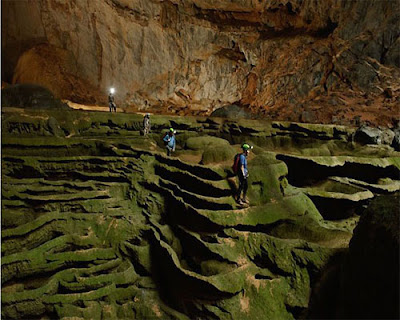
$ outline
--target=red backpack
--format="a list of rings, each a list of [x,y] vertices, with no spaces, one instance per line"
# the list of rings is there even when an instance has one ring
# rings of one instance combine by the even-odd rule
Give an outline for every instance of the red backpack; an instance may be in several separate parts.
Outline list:
[[[240,156],[241,154],[239,153],[235,155],[234,160],[232,167],[232,169],[235,175],[236,174],[240,171],[239,170]]]

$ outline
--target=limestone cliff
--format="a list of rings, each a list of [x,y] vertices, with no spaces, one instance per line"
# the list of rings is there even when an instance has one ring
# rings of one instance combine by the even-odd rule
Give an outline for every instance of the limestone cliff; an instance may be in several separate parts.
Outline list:
[[[338,1],[290,0],[129,0],[82,1],[39,0],[35,1],[3,1],[2,33],[3,79],[12,83],[32,82],[48,86],[57,96],[77,102],[104,104],[107,88],[114,85],[117,89],[117,102],[127,110],[148,109],[154,112],[170,112],[182,114],[208,114],[219,107],[235,103],[259,114],[265,114],[273,118],[309,122],[350,122],[359,117],[363,120],[391,126],[399,111],[399,25],[400,7],[397,1],[347,0]]]

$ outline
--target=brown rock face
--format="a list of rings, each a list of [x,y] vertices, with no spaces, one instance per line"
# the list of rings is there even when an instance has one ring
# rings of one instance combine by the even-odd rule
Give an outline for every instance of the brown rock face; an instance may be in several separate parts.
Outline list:
[[[321,1],[305,0],[218,0],[171,0],[167,1],[145,0],[67,1],[40,0],[36,1],[2,1],[3,27],[2,34],[3,78],[14,83],[33,82],[48,86],[60,97],[80,102],[104,102],[108,87],[113,86],[117,88],[117,102],[127,109],[150,109],[154,112],[174,112],[198,114],[208,114],[219,107],[235,103],[247,107],[252,111],[278,119],[303,120],[312,112],[312,122],[349,122],[358,116],[363,121],[389,125],[399,113],[400,71],[399,24],[400,9],[396,1],[334,0]]]
[[[77,76],[78,72],[76,62],[70,51],[44,44],[35,46],[22,54],[18,61],[12,81],[14,83],[38,83],[48,88],[59,98],[67,97],[72,100],[78,102],[94,103],[102,98],[98,92],[97,88],[92,85],[89,80],[84,80]]]

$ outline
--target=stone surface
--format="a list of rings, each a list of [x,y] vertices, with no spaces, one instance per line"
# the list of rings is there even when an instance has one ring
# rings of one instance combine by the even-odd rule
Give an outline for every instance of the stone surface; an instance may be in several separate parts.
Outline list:
[[[238,119],[243,118],[248,119],[252,117],[251,113],[245,110],[245,108],[235,105],[231,105],[229,106],[225,106],[217,109],[212,112],[210,116],[213,117],[218,117],[227,118]]]
[[[365,144],[381,144],[382,140],[381,137],[382,133],[380,129],[368,127],[363,126],[365,127],[361,127],[355,132],[354,139],[357,143],[358,142]]]
[[[381,135],[381,141],[382,143],[390,146],[391,145],[392,145],[395,135],[395,134],[392,130],[388,129],[383,129]]]
[[[331,221],[324,219],[313,202],[302,190],[291,185],[293,171],[309,172],[287,160],[302,161],[330,170],[329,174],[367,170],[369,179],[379,177],[382,184],[398,172],[399,162],[390,148],[362,158],[351,156],[355,151],[351,139],[353,130],[346,127],[231,119],[152,116],[152,132],[146,137],[140,135],[143,115],[67,110],[4,107],[2,114],[2,317],[9,319],[33,318],[200,319],[303,319],[310,310],[310,298],[325,269],[347,250],[357,218]],[[258,142],[249,157],[249,208],[238,207],[232,196],[238,186],[231,172],[232,161],[201,165],[202,156],[209,147],[226,147],[239,152],[242,141]],[[166,157],[161,138],[170,127],[177,128],[177,157]],[[333,153],[328,157],[300,157],[301,149],[317,150],[323,147]],[[284,151],[292,156],[278,157]],[[54,134],[60,129],[66,136]],[[349,194],[342,186],[338,191]]]
[[[116,87],[116,103],[126,110],[145,110],[183,114],[209,114],[217,108],[234,104],[245,106],[246,110],[269,118],[296,121],[316,118],[315,122],[330,122],[333,117],[348,125],[356,115],[363,121],[390,126],[399,112],[398,94],[399,74],[398,24],[399,8],[396,1],[299,1],[245,0],[223,1],[195,0],[186,1],[176,0],[161,1],[145,0],[71,1],[64,3],[54,0],[34,1],[2,1],[2,79],[8,82],[19,83],[32,82],[46,86],[54,92],[56,96],[78,102],[105,104],[108,88]]]
[[[280,316],[292,319],[294,313],[307,308],[310,278],[343,243],[349,241],[350,234],[325,228],[319,225],[320,216],[310,200],[300,193],[283,195],[273,203],[247,210],[238,209],[232,200],[229,185],[218,173],[211,181],[200,166],[187,164],[152,153],[128,150],[126,144],[123,149],[117,149],[121,156],[106,156],[105,147],[95,156],[63,157],[39,157],[9,156],[4,163],[3,180],[2,313],[7,318],[42,316],[73,317],[86,318],[100,315],[108,317],[147,319],[158,317],[163,319],[210,318],[221,317],[220,307],[236,319]],[[289,220],[296,224],[296,238],[288,246],[282,238],[286,232],[282,225]],[[270,236],[266,233],[252,233],[251,228],[259,226],[272,227],[280,221],[280,229],[274,231],[280,236]],[[311,239],[309,234],[315,234],[322,238]],[[323,245],[326,240],[338,242],[328,245]],[[11,217],[20,212],[19,221]],[[37,280],[37,274],[47,273]],[[295,298],[287,298],[288,291]],[[286,304],[295,308],[287,310]]]
[[[52,92],[45,88],[41,86],[32,84],[23,84],[10,86],[1,90],[2,106],[5,107],[30,108],[35,108],[61,110],[69,110],[68,106],[55,97]]]
[[[368,201],[374,197],[374,194],[370,191],[359,186],[342,183],[340,179],[333,179],[329,178],[328,180],[316,184],[310,187],[303,188],[304,192],[310,197],[324,218],[328,220],[338,220],[348,218],[355,215],[357,209],[368,203]]]
[[[350,253],[348,263],[343,272],[343,282],[340,311],[341,317],[346,318],[358,317],[373,318],[399,318],[399,255],[400,243],[398,231],[399,227],[400,198],[395,196],[383,196],[372,203],[361,218],[359,224],[354,232],[354,236],[350,244]],[[353,295],[354,291],[358,294]]]
[[[379,179],[376,184],[366,183],[366,182],[349,178],[337,177],[332,177],[329,179],[353,186],[356,186],[364,188],[369,190],[375,193],[380,194],[393,193],[400,192],[400,181],[387,178]]]
[[[320,284],[315,287],[319,288],[312,294],[308,318],[325,319],[329,318],[344,319],[365,318],[370,319],[399,319],[399,231],[399,195],[396,196],[382,196],[375,199],[363,214],[358,225],[354,231],[354,235],[351,241],[348,253],[331,262],[330,266],[324,271]]]

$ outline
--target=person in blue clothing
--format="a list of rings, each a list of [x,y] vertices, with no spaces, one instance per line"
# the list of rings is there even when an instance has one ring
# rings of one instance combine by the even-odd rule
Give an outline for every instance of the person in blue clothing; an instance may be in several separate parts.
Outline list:
[[[167,155],[169,156],[175,151],[176,141],[175,135],[176,131],[172,128],[170,128],[170,129],[166,135],[164,136],[163,140],[166,146],[167,151]]]
[[[249,203],[249,202],[246,196],[247,191],[248,187],[248,178],[249,174],[247,166],[247,157],[250,151],[253,147],[246,143],[242,145],[243,152],[241,155],[240,153],[238,171],[239,185],[238,192],[236,196],[236,200],[240,205],[244,205]],[[243,195],[242,197],[242,193],[243,191]]]

